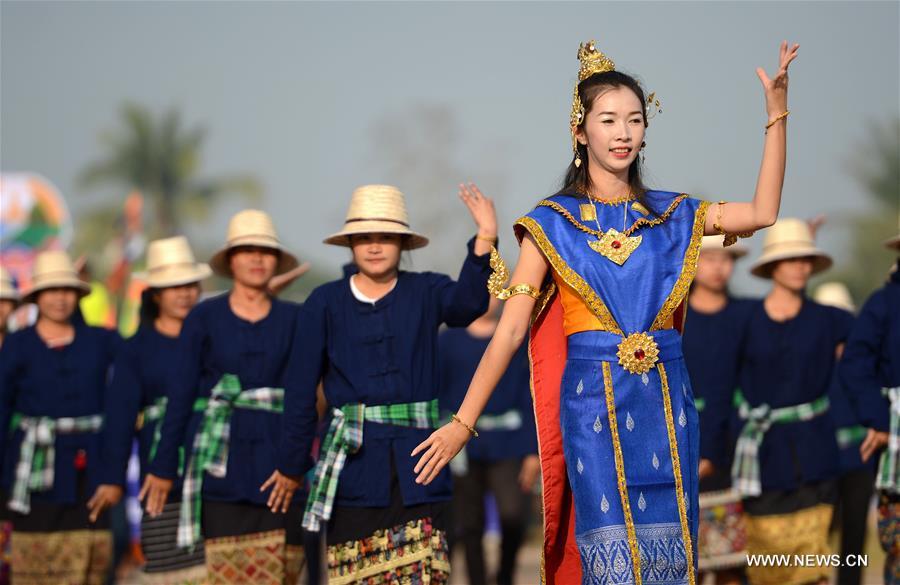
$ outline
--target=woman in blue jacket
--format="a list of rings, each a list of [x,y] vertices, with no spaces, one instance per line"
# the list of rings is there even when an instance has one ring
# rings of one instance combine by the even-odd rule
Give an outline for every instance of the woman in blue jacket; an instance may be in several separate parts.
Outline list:
[[[88,504],[93,518],[120,500],[123,494],[133,440],[137,435],[142,480],[155,453],[166,408],[168,382],[178,361],[178,337],[185,319],[200,297],[200,282],[212,273],[207,265],[196,263],[186,238],[180,236],[151,242],[148,248],[148,266],[145,278],[148,285],[142,296],[140,327],[135,335],[126,342],[115,363],[113,378],[106,402],[105,424],[103,431],[103,466],[101,482]],[[174,496],[159,516],[144,515],[141,522],[141,545],[144,559],[142,583],[174,584],[202,582],[206,576],[203,546],[199,545],[192,549],[179,549],[176,545],[176,529],[179,516],[180,498]],[[180,495],[180,483],[176,478],[174,493]]]
[[[86,503],[101,479],[100,435],[108,375],[121,341],[116,332],[88,326],[76,316],[78,299],[88,293],[90,287],[79,278],[66,252],[52,251],[40,253],[34,263],[32,286],[23,301],[37,303],[38,317],[36,324],[9,335],[0,354],[0,452],[3,458],[2,485],[13,525],[11,563],[14,584],[70,583],[103,584],[113,555],[108,514],[90,518]]]
[[[331,411],[330,427],[324,439],[303,521],[304,528],[317,532],[325,523],[330,584],[364,580],[445,583],[449,574],[446,534],[452,481],[447,471],[428,486],[414,482],[412,451],[438,424],[438,390],[437,331],[441,324],[464,327],[488,309],[489,247],[496,242],[496,218],[492,202],[475,188],[463,187],[460,194],[478,226],[478,235],[468,243],[468,252],[457,282],[442,274],[399,271],[400,252],[426,246],[428,239],[410,230],[403,194],[393,186],[371,185],[358,188],[353,195],[344,228],[324,242],[351,248],[358,273],[315,289],[303,306],[286,391],[284,444],[278,470],[262,488],[274,485],[269,502],[273,509],[283,510],[300,481],[309,449],[306,431],[309,423],[305,415],[320,379]]]
[[[283,396],[299,306],[270,296],[269,287],[274,276],[288,273],[297,266],[297,259],[281,246],[270,217],[262,211],[244,210],[230,220],[227,244],[209,261],[214,272],[233,279],[233,288],[227,293],[199,303],[187,316],[179,336],[176,362],[169,377],[168,402],[156,453],[149,465],[141,495],[151,516],[159,516],[179,474],[182,451],[184,470],[177,537],[178,547],[197,547],[203,538],[208,583],[294,582],[302,564],[302,535],[299,525],[299,508],[286,516],[269,512],[259,486],[276,468],[276,456],[281,437]],[[308,410],[310,445],[316,418],[314,404]]]

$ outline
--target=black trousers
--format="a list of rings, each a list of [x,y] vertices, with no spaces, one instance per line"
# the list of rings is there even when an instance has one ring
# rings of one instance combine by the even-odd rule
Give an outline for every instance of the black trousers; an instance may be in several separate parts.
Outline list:
[[[472,585],[488,585],[482,541],[485,530],[485,516],[484,501],[486,493],[490,491],[496,500],[501,524],[501,544],[500,565],[496,580],[499,585],[511,585],[513,581],[517,554],[525,537],[530,507],[530,494],[522,491],[517,480],[522,466],[521,457],[492,462],[468,461],[468,471],[466,475],[454,477],[454,489],[453,510],[455,533],[454,544],[462,543],[465,553],[468,581]]]

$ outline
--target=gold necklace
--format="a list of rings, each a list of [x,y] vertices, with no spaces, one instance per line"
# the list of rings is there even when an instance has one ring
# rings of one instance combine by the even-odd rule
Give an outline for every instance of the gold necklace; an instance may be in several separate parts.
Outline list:
[[[602,236],[595,240],[588,240],[588,245],[595,251],[618,265],[623,265],[640,244],[643,236],[630,236],[625,234],[627,222],[628,204],[623,206],[623,224],[622,233],[610,227]],[[593,197],[589,197],[594,212],[593,214],[598,233],[602,231],[599,222],[594,199]],[[631,192],[622,201],[627,203],[631,198]]]
[[[639,218],[626,230],[624,226],[627,222],[627,204],[625,208],[625,220],[623,224],[623,231],[619,232],[613,228],[608,229],[604,234],[596,216],[596,207],[594,207],[594,217],[598,230],[593,229],[576,220],[568,210],[558,203],[548,200],[541,201],[538,205],[550,207],[562,215],[579,230],[596,237],[598,239],[587,241],[588,245],[595,251],[621,266],[641,243],[642,236],[631,237],[632,233],[642,227],[652,227],[664,223],[679,205],[688,196],[683,194],[676,197],[663,214],[654,219]]]

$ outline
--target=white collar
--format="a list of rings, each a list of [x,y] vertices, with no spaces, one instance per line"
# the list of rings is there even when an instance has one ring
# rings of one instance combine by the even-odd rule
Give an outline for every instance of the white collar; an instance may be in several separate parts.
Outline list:
[[[374,305],[379,299],[374,299],[367,296],[359,290],[355,283],[355,274],[349,278],[351,291],[353,295],[357,300]],[[390,289],[380,298],[382,298],[391,292],[397,284],[398,278],[395,278],[392,283]]]

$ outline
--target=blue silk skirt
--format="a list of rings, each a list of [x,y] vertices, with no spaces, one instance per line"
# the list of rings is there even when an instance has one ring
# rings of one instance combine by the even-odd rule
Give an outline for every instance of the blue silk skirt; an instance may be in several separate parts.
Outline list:
[[[641,581],[643,585],[693,583],[696,571],[696,546],[699,506],[698,500],[699,422],[681,350],[680,336],[674,329],[651,332],[660,349],[659,362],[645,374],[631,374],[619,365],[616,352],[621,336],[596,330],[569,335],[567,360],[562,382],[560,420],[568,478],[574,496],[576,540],[581,558],[584,584],[635,584],[635,556],[639,559]]]

